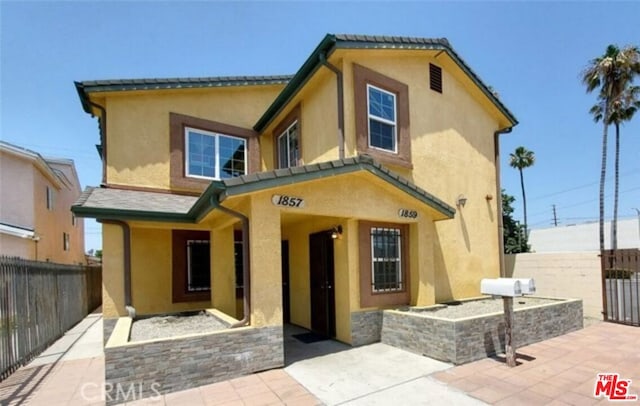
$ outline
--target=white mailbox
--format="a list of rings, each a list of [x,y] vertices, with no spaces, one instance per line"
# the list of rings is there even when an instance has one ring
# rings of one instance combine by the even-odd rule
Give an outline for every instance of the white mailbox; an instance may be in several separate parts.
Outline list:
[[[532,278],[513,278],[519,281],[521,286],[522,294],[525,295],[535,294],[536,291],[534,279]],[[509,279],[507,278],[500,278],[503,279]]]
[[[522,296],[522,290],[520,281],[516,279],[506,278],[501,278],[497,279],[481,279],[481,293],[489,295],[511,297]]]

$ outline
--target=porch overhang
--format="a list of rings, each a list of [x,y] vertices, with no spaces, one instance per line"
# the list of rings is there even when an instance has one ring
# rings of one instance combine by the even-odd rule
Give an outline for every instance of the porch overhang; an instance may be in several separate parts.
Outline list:
[[[245,195],[283,186],[287,186],[359,172],[369,173],[380,180],[432,209],[438,215],[438,220],[454,218],[455,209],[440,199],[378,163],[368,156],[363,155],[357,157],[252,174],[219,181],[212,181],[200,197],[184,196],[163,193],[102,188],[87,188],[71,209],[76,216],[103,219],[118,219],[122,220],[189,223],[198,224],[217,206],[214,202],[220,203],[231,197]]]

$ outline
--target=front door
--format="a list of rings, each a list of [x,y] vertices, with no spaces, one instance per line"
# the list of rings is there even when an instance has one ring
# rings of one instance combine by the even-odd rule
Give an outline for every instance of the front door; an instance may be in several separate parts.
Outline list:
[[[289,279],[289,241],[285,240],[281,242],[282,283],[282,292],[283,314],[283,323],[290,323],[290,302]]]
[[[335,305],[334,282],[334,259],[333,240],[329,232],[324,231],[319,233],[311,234],[309,238],[310,264],[310,291],[311,313],[311,326],[312,330],[318,333],[333,337],[335,336]]]

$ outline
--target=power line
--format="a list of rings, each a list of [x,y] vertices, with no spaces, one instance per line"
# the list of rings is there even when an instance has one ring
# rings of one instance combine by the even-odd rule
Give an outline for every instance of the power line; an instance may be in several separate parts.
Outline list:
[[[539,200],[541,199],[577,190],[582,189],[599,184],[599,181],[589,183],[577,186],[555,192],[549,193],[544,195],[536,196],[528,200],[531,201]],[[637,173],[640,169],[640,168],[637,168],[623,173],[618,176],[622,177]],[[613,176],[611,175],[605,179],[612,180]]]
[[[588,200],[568,205],[560,206],[557,207],[565,209],[578,206],[594,202],[599,200],[599,198],[595,198]],[[541,211],[531,214],[529,214],[529,217],[534,217],[539,216],[544,214],[548,214],[548,210],[543,210],[545,211]],[[640,186],[636,187],[619,192],[619,195],[637,190],[640,190]],[[606,198],[610,198],[613,194],[611,193],[605,195]]]

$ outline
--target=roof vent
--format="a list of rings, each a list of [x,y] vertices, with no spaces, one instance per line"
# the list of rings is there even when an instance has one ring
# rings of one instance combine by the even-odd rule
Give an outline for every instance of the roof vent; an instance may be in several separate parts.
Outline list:
[[[430,81],[430,89],[442,94],[442,69],[439,67],[430,63],[429,65]]]

